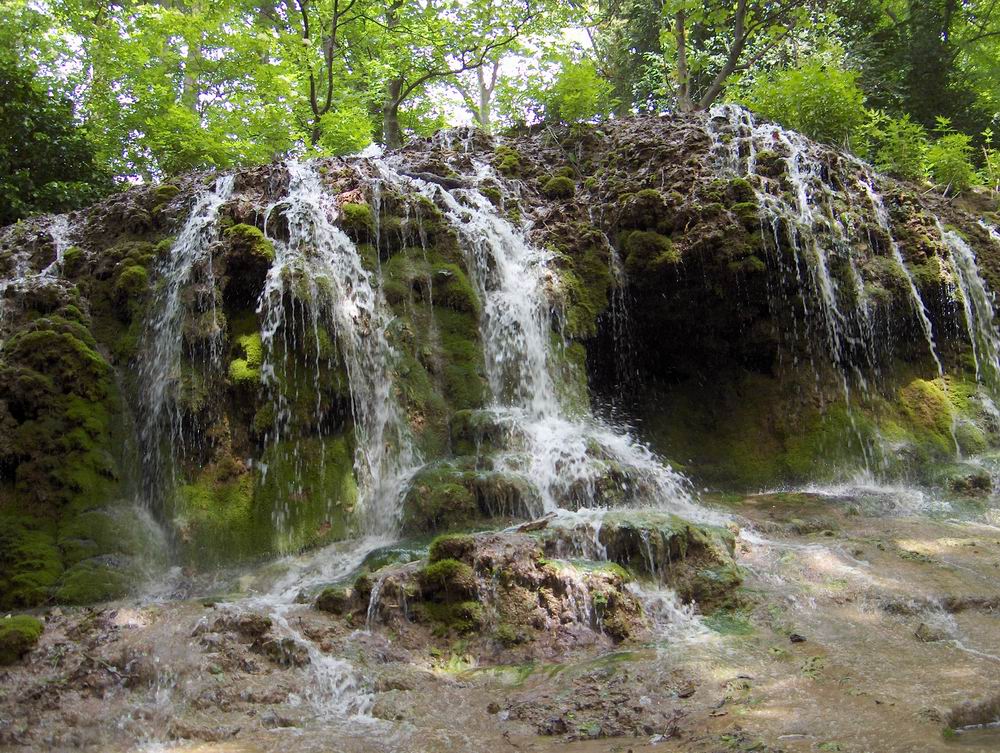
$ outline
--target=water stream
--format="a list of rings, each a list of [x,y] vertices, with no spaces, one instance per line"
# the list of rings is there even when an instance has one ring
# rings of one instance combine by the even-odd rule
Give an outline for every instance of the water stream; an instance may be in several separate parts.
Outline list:
[[[139,433],[145,471],[144,485],[147,504],[154,509],[162,502],[167,486],[173,480],[175,456],[185,453],[186,440],[177,403],[178,392],[182,387],[182,355],[184,351],[184,321],[190,314],[210,317],[211,344],[206,351],[189,354],[207,365],[219,366],[218,341],[222,333],[217,314],[212,259],[213,248],[221,233],[218,223],[220,210],[233,193],[234,175],[223,175],[197,197],[189,216],[158,270],[159,285],[151,308],[152,314],[147,324],[145,344],[139,363],[139,381],[142,397]]]
[[[541,506],[532,513],[539,515],[562,508],[606,507],[609,499],[620,499],[625,506],[654,506],[700,517],[704,514],[692,501],[687,481],[632,437],[596,418],[585,401],[573,401],[558,389],[556,373],[566,364],[565,343],[552,332],[553,311],[545,290],[559,283],[549,267],[549,253],[528,243],[524,233],[501,216],[486,197],[473,186],[492,173],[485,165],[478,165],[475,174],[462,176],[470,187],[448,190],[426,181],[404,177],[384,160],[378,167],[384,177],[404,189],[411,186],[439,206],[459,238],[471,276],[483,306],[480,329],[485,355],[485,369],[493,399],[490,409],[498,421],[511,427],[512,433],[527,440],[528,453],[511,452],[499,457],[500,470],[522,475],[539,490]]]

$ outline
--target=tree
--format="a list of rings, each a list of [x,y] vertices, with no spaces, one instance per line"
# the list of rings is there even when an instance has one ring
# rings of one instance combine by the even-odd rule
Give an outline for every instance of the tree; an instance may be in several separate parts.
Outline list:
[[[4,4],[3,21],[0,25],[0,168],[0,226],[35,213],[69,211],[92,201],[111,188],[110,176],[96,163],[94,146],[83,126],[76,121],[73,103],[58,87],[58,82],[48,78],[39,66],[30,62],[23,45],[38,20],[22,5]]]
[[[790,38],[796,28],[809,20],[809,4],[790,0],[736,0],[735,4],[716,1],[704,3],[691,0],[669,0],[664,6],[664,14],[670,21],[669,33],[664,35],[665,51],[673,60],[673,75],[677,108],[682,111],[707,109],[718,99],[727,83],[734,74],[747,71]]]
[[[371,19],[385,31],[385,44],[378,52],[379,62],[384,71],[385,80],[381,110],[383,143],[392,148],[402,145],[400,109],[407,100],[435,82],[450,80],[468,71],[474,71],[496,59],[545,20],[546,3],[529,0],[475,0],[459,5],[436,0],[427,0],[425,4],[410,0],[394,0],[385,6],[382,14]]]
[[[584,59],[580,61],[566,60],[551,87],[543,94],[543,101],[547,118],[552,121],[567,123],[577,123],[608,114],[614,108],[613,87],[609,82],[601,79],[594,64],[589,60]]]

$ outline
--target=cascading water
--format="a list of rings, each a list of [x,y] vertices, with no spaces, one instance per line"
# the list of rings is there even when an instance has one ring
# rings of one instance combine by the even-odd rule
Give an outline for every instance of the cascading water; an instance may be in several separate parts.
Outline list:
[[[749,178],[762,216],[762,236],[769,244],[784,283],[796,290],[805,309],[805,346],[811,350],[813,341],[821,342],[828,361],[841,376],[845,404],[851,412],[851,386],[857,384],[864,395],[886,355],[887,333],[881,333],[872,314],[860,266],[869,258],[887,253],[905,277],[907,295],[938,377],[948,389],[929,311],[894,237],[888,211],[878,190],[872,169],[858,159],[841,155],[847,170],[826,164],[818,148],[800,135],[771,124],[757,123],[748,111],[730,104],[712,108],[707,129],[718,168],[723,175]],[[960,236],[939,226],[940,236],[954,266],[963,318],[976,363],[977,379],[992,390],[996,380],[1000,340],[993,320],[992,301],[975,262],[974,252]],[[860,223],[844,221],[845,211],[867,204],[881,238],[874,239],[863,218]],[[866,472],[875,471],[870,462],[875,448],[865,447]],[[794,259],[789,270],[783,260],[782,248],[790,249]],[[775,160],[781,163],[781,180],[772,172]],[[837,277],[830,273],[835,263],[843,270]],[[800,335],[793,315],[793,339]],[[952,435],[957,453],[960,448],[952,425]]]
[[[958,233],[944,228],[939,221],[938,226],[942,241],[948,249],[953,266],[969,342],[971,347],[976,369],[976,379],[995,395],[1000,384],[1000,337],[995,319],[993,296],[987,287],[979,271],[974,253],[968,244]]]
[[[723,175],[749,178],[761,213],[762,235],[779,267],[783,285],[790,282],[796,290],[810,291],[801,297],[805,311],[806,345],[818,341],[841,377],[845,399],[849,404],[852,381],[867,389],[865,372],[878,366],[879,347],[855,254],[851,248],[859,233],[846,222],[837,201],[856,198],[842,185],[834,185],[817,153],[817,147],[800,134],[769,124],[758,124],[750,113],[734,105],[722,105],[712,109],[707,130],[713,141],[712,152]],[[761,173],[760,158],[780,161],[789,190],[766,190],[776,181]],[[791,263],[783,262],[782,248],[788,248],[792,255]],[[842,270],[837,280],[832,270],[835,264]],[[794,336],[798,338],[798,323],[793,321]]]
[[[548,267],[549,254],[530,245],[521,233],[499,215],[487,198],[474,188],[446,190],[435,184],[402,176],[384,161],[377,166],[386,180],[404,188],[413,187],[440,207],[458,235],[483,308],[480,327],[485,354],[485,368],[492,395],[491,412],[515,435],[526,439],[528,458],[517,452],[499,456],[499,470],[522,475],[538,489],[542,505],[532,513],[539,514],[563,508],[601,507],[614,500],[623,504],[661,506],[698,516],[703,514],[691,501],[686,481],[624,432],[617,431],[592,416],[585,401],[569,401],[556,384],[557,367],[565,360],[564,344],[552,333],[546,289],[558,283]],[[489,175],[488,169],[479,165],[476,176],[466,177],[469,184]]]
[[[55,257],[51,263],[44,268],[40,274],[44,276],[56,275],[61,269],[65,253],[70,246],[71,226],[67,215],[56,215],[52,220],[49,226],[49,232],[53,242]]]
[[[0,280],[0,338],[2,335],[7,317],[7,308],[10,302],[8,298],[14,298],[17,291],[25,286],[51,282],[57,279],[62,266],[64,254],[71,244],[72,227],[68,215],[54,215],[48,223],[47,230],[50,237],[54,254],[53,260],[40,271],[32,271],[30,254],[26,250],[12,254],[12,263],[10,273]]]
[[[355,470],[361,490],[361,505],[368,534],[394,534],[399,520],[401,492],[417,461],[407,426],[393,392],[392,366],[394,355],[385,335],[389,319],[376,278],[364,267],[358,248],[334,222],[337,208],[312,164],[288,162],[290,182],[287,195],[268,210],[268,221],[278,207],[288,224],[288,240],[275,239],[276,252],[259,305],[263,347],[262,379],[280,410],[271,441],[278,441],[287,419],[279,374],[286,366],[280,363],[276,339],[294,315],[292,300],[304,306],[309,317],[300,335],[314,337],[317,355],[322,349],[321,332],[336,340],[347,374],[354,419],[355,445]]]
[[[211,317],[215,343],[221,331],[215,309],[214,283],[212,279],[212,248],[220,233],[217,223],[220,210],[233,193],[234,175],[224,175],[217,178],[212,188],[199,195],[186,222],[159,268],[158,275],[162,281],[152,306],[153,314],[147,324],[147,342],[139,367],[139,384],[143,396],[140,437],[145,473],[145,491],[147,504],[151,504],[162,495],[173,471],[174,452],[183,453],[185,445],[182,425],[176,402],[181,378],[181,357],[184,345],[183,325],[190,305],[205,310]],[[199,275],[207,276],[207,293],[197,296],[193,305],[189,299],[192,285]],[[204,356],[214,363],[218,360],[217,347],[210,347]]]

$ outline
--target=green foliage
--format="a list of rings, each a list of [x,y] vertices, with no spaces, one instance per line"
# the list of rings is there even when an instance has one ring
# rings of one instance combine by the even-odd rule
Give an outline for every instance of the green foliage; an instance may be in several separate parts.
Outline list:
[[[544,95],[545,112],[548,119],[569,124],[592,120],[609,114],[614,106],[611,85],[600,76],[594,63],[588,60],[566,61],[551,87]]]
[[[323,115],[320,121],[321,133],[319,144],[325,152],[335,156],[353,154],[361,151],[372,142],[373,124],[368,111],[360,105],[348,105]]]
[[[857,83],[857,74],[818,60],[810,60],[795,68],[787,68],[756,79],[750,87],[745,99],[747,105],[762,116],[799,131],[817,140],[836,145],[849,145],[856,131],[866,120],[864,96]]]
[[[993,147],[993,131],[987,128],[982,134],[984,143],[983,150],[983,163],[982,176],[984,184],[991,190],[1000,192],[1000,150]]]
[[[22,57],[14,44],[8,44],[8,38],[15,35],[21,16],[4,3],[0,8],[0,227],[35,213],[69,211],[91,202],[111,188],[109,175],[97,163],[94,145],[85,129],[77,122],[72,101],[54,86],[37,65]]]
[[[954,132],[948,119],[939,117],[937,130],[941,135],[927,148],[927,161],[929,173],[934,182],[955,193],[959,193],[974,185],[977,179],[976,173],[971,161],[973,150],[970,137],[965,134]]]
[[[880,131],[878,138],[879,142],[875,150],[875,165],[879,170],[901,179],[918,181],[926,176],[925,161],[927,150],[927,139],[925,129],[919,124],[911,121],[909,114],[897,119],[889,119]]]

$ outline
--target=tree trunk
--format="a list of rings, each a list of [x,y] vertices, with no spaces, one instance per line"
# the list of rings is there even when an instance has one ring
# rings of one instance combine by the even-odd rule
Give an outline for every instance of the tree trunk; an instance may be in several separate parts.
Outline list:
[[[683,10],[679,10],[676,15],[675,26],[675,37],[677,48],[676,76],[677,80],[677,109],[682,112],[690,112],[694,110],[694,104],[691,97],[690,88],[690,73],[687,62],[686,53],[686,39],[685,14]]]
[[[402,80],[397,78],[392,80],[388,83],[386,95],[382,110],[383,122],[383,143],[386,147],[395,149],[402,146],[402,135],[399,120],[399,112],[400,98],[403,86]]]
[[[492,90],[487,84],[483,67],[476,69],[479,100],[478,114],[476,118],[482,130],[487,134],[491,133],[491,98]]]
[[[186,37],[185,41],[188,49],[184,59],[184,70],[180,100],[184,107],[192,112],[197,113],[200,96],[200,87],[197,79],[204,61],[202,50],[202,38],[201,31]],[[193,15],[200,12],[200,2],[192,2],[188,12]]]

